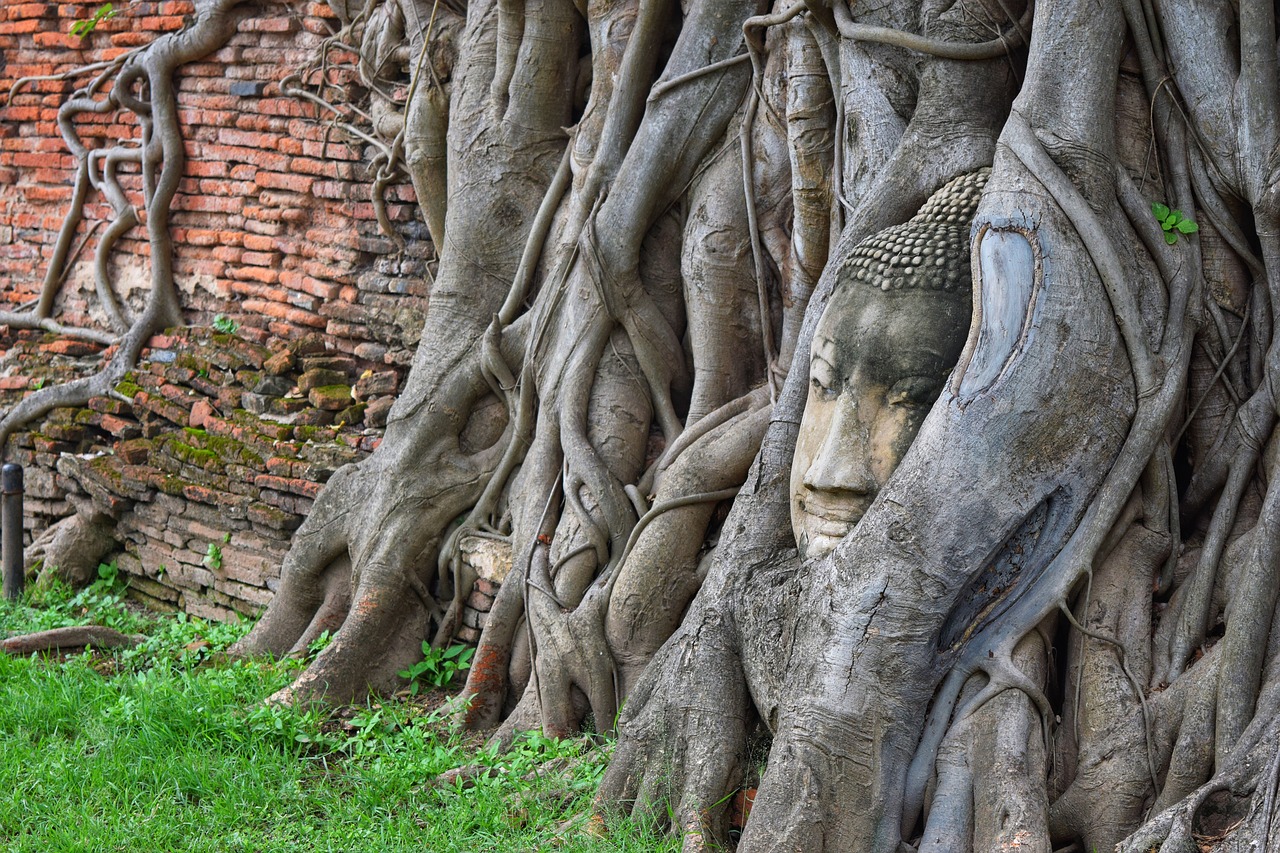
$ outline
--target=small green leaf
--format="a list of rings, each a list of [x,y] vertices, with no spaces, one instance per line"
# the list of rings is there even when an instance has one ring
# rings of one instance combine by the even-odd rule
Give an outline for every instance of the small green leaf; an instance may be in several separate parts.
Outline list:
[[[1151,207],[1153,213],[1157,219],[1162,222],[1170,215],[1170,209],[1166,206],[1159,203],[1153,203]]]
[[[1197,233],[1198,229],[1198,226],[1192,219],[1184,218],[1176,224],[1177,230],[1185,234]]]
[[[1176,232],[1169,232],[1164,235],[1167,244],[1172,245],[1176,244],[1178,238]]]
[[[83,39],[91,33],[100,22],[114,17],[115,13],[110,3],[106,3],[96,11],[91,18],[77,21],[73,23],[70,29],[71,34]]]
[[[215,316],[212,326],[215,331],[225,334],[233,334],[238,330],[239,324],[234,320],[220,314]]]

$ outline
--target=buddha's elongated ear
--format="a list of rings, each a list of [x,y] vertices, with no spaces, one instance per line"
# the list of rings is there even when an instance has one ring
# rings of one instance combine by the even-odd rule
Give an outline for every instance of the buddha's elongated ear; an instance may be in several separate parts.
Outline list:
[[[1011,223],[1006,225],[987,225],[980,230],[974,241],[973,260],[974,295],[973,300],[973,318],[969,340],[954,373],[951,392],[962,398],[969,398],[988,389],[995,383],[1021,350],[1028,334],[1035,303],[1043,276],[1043,262],[1032,232]]]

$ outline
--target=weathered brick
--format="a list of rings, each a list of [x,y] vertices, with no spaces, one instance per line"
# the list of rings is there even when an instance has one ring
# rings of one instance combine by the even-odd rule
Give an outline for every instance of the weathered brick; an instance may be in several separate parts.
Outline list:
[[[259,171],[254,179],[259,186],[266,188],[285,190],[297,193],[304,194],[311,192],[316,178],[301,174],[295,174],[286,172],[282,173],[264,170]]]
[[[202,597],[185,596],[181,601],[182,608],[190,614],[207,620],[221,622],[233,622],[239,620],[240,614],[231,608],[212,603],[208,600]]]
[[[298,514],[282,510],[276,507],[259,502],[255,502],[248,507],[248,517],[251,522],[275,530],[293,530],[300,526],[302,519]]]
[[[473,590],[466,600],[466,606],[471,609],[477,612],[486,613],[491,609],[493,601],[492,597],[477,589]]]

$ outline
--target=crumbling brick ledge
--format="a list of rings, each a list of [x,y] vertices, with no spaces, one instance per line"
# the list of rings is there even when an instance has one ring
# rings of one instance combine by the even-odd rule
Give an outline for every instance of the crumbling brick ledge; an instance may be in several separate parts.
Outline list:
[[[188,326],[153,338],[140,364],[109,396],[93,397],[85,408],[56,410],[43,423],[12,437],[6,457],[26,468],[25,539],[28,544],[49,527],[76,512],[110,517],[118,546],[111,556],[128,582],[130,596],[152,608],[225,621],[258,614],[277,590],[280,568],[294,530],[300,526],[322,486],[339,466],[365,458],[380,443],[388,412],[403,381],[402,369],[328,350],[324,339],[314,335],[264,346],[239,335]],[[0,330],[0,406],[6,406],[47,382],[62,381],[97,370],[108,353],[95,345],[33,332]],[[469,599],[459,638],[474,643],[499,585],[483,573]]]
[[[257,613],[271,599],[291,534],[301,523],[324,482],[339,466],[365,457],[379,443],[386,416],[402,378],[397,370],[328,351],[318,335],[278,344],[275,351],[234,334],[221,334],[205,328],[182,328],[153,339],[138,368],[116,387],[114,395],[92,398],[85,409],[59,409],[38,426],[13,437],[7,457],[28,469],[27,540],[74,511],[101,513],[113,520],[120,552],[114,557],[129,581],[131,594],[151,607],[224,620]],[[6,404],[47,381],[59,381],[97,368],[104,354],[92,345],[18,331],[4,339],[0,401]],[[322,380],[327,396],[315,395],[315,381]]]

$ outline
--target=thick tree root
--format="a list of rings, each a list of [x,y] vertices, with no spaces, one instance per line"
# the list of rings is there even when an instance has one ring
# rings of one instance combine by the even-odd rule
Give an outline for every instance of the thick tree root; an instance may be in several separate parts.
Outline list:
[[[469,121],[451,121],[448,139],[451,184],[473,188],[468,204],[449,208],[444,228],[457,238],[445,240],[423,339],[444,343],[441,348],[420,347],[408,382],[391,413],[384,442],[373,456],[332,479],[297,536],[282,570],[282,588],[256,628],[235,650],[285,654],[322,624],[333,624],[348,598],[339,591],[345,569],[331,569],[333,561],[349,557],[349,608],[334,639],[296,683],[276,696],[277,701],[348,701],[371,688],[386,689],[398,682],[397,672],[415,662],[433,621],[440,623],[454,590],[436,586],[437,556],[446,526],[477,501],[514,437],[510,420],[503,435],[480,437],[488,428],[472,423],[472,415],[491,392],[483,366],[484,333],[507,295],[521,259],[526,236],[562,156],[577,61],[577,13],[568,1],[548,4],[527,35],[534,49],[520,57],[510,84],[518,92],[497,124],[486,120],[496,29],[495,6],[471,8],[471,25],[460,40],[460,62],[468,73],[454,83],[454,108]],[[420,468],[430,477],[403,478],[401,472]]]
[[[27,564],[25,570],[39,569],[38,585],[46,585],[55,579],[75,588],[83,586],[96,579],[99,562],[118,546],[112,518],[85,507],[73,515],[53,525],[36,538],[26,552]]]
[[[25,656],[37,653],[48,653],[89,647],[108,649],[132,647],[142,641],[143,637],[136,635],[127,635],[110,628],[99,626],[78,626],[60,628],[12,637],[0,642],[0,651],[13,656]]]

